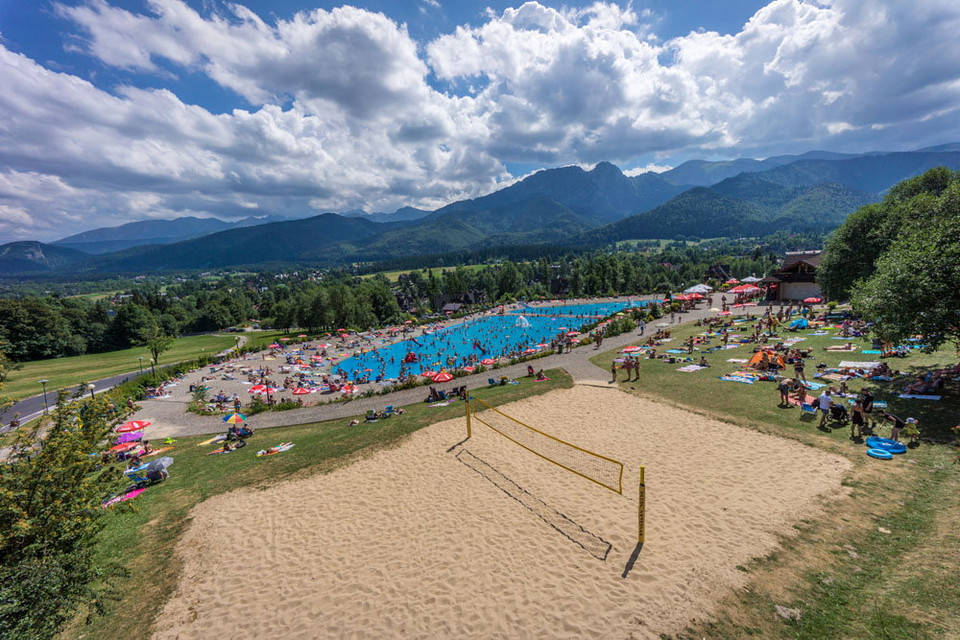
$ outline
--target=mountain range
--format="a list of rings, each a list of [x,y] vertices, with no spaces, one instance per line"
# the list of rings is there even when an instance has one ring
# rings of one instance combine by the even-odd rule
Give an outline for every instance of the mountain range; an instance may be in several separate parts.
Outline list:
[[[588,170],[575,166],[544,170],[486,196],[452,203],[431,212],[407,207],[392,214],[328,213],[301,219],[248,218],[231,224],[215,219],[181,218],[171,221],[151,220],[85,232],[50,244],[18,242],[0,246],[0,274],[77,270],[123,272],[199,269],[304,262],[321,265],[444,253],[507,245],[552,244],[586,246],[632,239],[690,237],[757,236],[779,230],[830,231],[856,209],[879,199],[894,184],[939,165],[960,170],[960,143],[907,152],[844,154],[816,151],[797,156],[780,156],[763,160],[743,159],[722,162],[690,161],[666,172],[629,176],[607,161]]]

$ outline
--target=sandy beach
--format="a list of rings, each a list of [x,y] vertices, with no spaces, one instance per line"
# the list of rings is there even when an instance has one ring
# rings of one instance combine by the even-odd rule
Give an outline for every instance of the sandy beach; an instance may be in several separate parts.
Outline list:
[[[279,485],[263,491],[245,490],[218,496],[199,505],[177,552],[185,567],[179,586],[153,627],[157,640],[218,637],[247,638],[520,638],[648,638],[681,630],[689,620],[708,615],[713,604],[747,579],[736,567],[774,550],[799,519],[815,513],[822,502],[842,494],[841,480],[851,464],[844,458],[609,389],[581,385],[510,404],[501,410],[549,433],[625,463],[624,495],[616,494],[537,457],[477,423],[466,443],[464,419],[435,424],[386,449],[331,473]],[[647,506],[646,542],[632,571],[622,577],[637,540],[637,476],[640,463],[646,466]]]

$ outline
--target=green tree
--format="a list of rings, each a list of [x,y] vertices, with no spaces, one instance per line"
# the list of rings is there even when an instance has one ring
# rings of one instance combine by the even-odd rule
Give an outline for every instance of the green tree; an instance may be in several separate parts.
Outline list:
[[[830,236],[826,244],[823,259],[817,270],[817,279],[827,296],[834,299],[848,299],[853,291],[857,282],[872,276],[878,260],[898,237],[905,226],[909,226],[912,221],[923,218],[951,183],[956,183],[960,174],[939,166],[913,178],[902,182],[892,188],[883,202],[865,206],[850,215],[842,225]]]
[[[907,202],[913,205],[910,215],[912,219],[900,229],[900,235],[877,260],[874,273],[856,287],[852,300],[855,308],[876,323],[878,337],[897,343],[915,334],[922,334],[930,351],[949,341],[960,346],[960,229],[960,179],[955,179],[942,193],[916,193]],[[918,199],[924,206],[918,208]]]
[[[106,401],[96,400],[67,403],[63,394],[50,422],[19,434],[8,459],[0,467],[0,638],[53,638],[81,607],[87,606],[100,613],[110,595],[110,578],[124,573],[119,563],[104,564],[96,559],[95,543],[103,524],[102,498],[118,489],[118,473],[100,466],[98,458],[89,456],[87,452],[98,450],[121,416],[109,412]]]
[[[158,328],[154,334],[147,341],[146,345],[154,362],[158,364],[161,355],[170,350],[174,341],[173,337],[164,333],[162,329]]]

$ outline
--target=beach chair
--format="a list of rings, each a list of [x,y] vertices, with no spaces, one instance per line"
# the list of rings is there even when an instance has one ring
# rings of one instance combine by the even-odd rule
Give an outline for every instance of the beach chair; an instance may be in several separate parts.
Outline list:
[[[389,417],[393,415],[394,415],[394,407],[393,405],[389,405],[385,407],[384,414],[385,417]]]
[[[376,414],[376,410],[369,410],[366,412],[365,421],[368,422],[372,422],[377,420]]]
[[[488,378],[488,385],[491,386],[497,386],[499,383],[493,378]]]
[[[149,480],[147,476],[149,470],[147,462],[146,463],[138,467],[124,471],[124,475],[135,485],[139,487],[149,485]]]
[[[813,420],[816,415],[816,409],[813,404],[804,402],[800,405],[801,413],[800,417],[801,421],[807,422]]]

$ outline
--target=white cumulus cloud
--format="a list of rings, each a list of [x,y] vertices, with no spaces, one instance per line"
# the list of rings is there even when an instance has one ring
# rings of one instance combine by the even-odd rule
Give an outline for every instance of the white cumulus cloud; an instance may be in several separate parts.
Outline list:
[[[404,25],[383,14],[349,6],[307,11],[283,18],[259,16],[241,4],[212,3],[201,13],[180,0],[149,0],[140,13],[115,0],[83,0],[54,6],[68,33],[63,45],[131,78],[127,86],[106,86],[49,67],[0,45],[0,236],[51,239],[96,226],[143,218],[182,215],[245,216],[251,212],[296,215],[347,209],[388,210],[405,205],[432,207],[484,193],[510,181],[505,165],[586,165],[606,160],[657,170],[685,157],[798,152],[817,147],[845,151],[910,148],[960,139],[960,46],[960,9],[954,0],[772,0],[733,35],[700,30],[672,39],[659,39],[651,12],[607,2],[559,10],[532,1],[487,14],[478,25],[462,25],[427,42],[415,42]],[[181,73],[202,76],[238,97],[235,109],[219,114],[176,95],[167,81]]]

